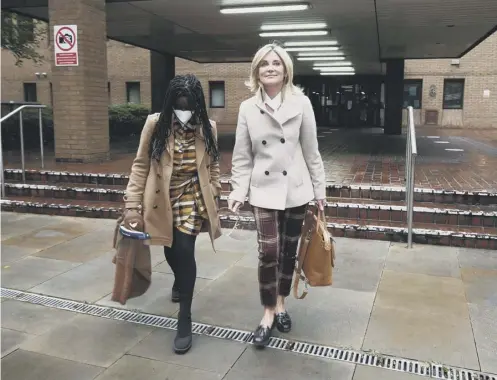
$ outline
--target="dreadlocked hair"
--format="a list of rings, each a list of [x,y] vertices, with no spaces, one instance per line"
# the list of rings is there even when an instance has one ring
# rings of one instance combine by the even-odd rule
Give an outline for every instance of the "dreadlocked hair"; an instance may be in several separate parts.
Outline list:
[[[220,158],[217,143],[212,132],[212,127],[208,117],[205,99],[202,87],[200,81],[192,74],[174,76],[167,89],[162,109],[151,138],[151,142],[149,150],[150,157],[159,161],[163,153],[167,148],[167,142],[172,132],[173,112],[173,107],[179,97],[186,97],[190,106],[194,112],[190,122],[194,125],[201,125],[207,153],[216,161]]]

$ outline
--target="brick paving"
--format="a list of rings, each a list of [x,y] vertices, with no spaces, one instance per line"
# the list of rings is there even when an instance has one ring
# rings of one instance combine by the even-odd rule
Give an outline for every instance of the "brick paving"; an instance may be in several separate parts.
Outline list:
[[[420,127],[417,131],[418,157],[416,165],[416,186],[440,190],[497,191],[497,131],[489,130],[469,130]],[[325,164],[327,180],[335,184],[402,186],[404,181],[405,157],[405,136],[385,136],[379,129],[345,130],[319,128],[318,132],[320,147]],[[107,173],[129,173],[138,141],[129,141],[126,143],[114,144],[112,148],[111,160],[99,163],[81,164],[55,163],[53,151],[46,154],[46,169],[63,171]],[[221,165],[221,173],[229,176],[234,138],[234,134],[223,134],[220,138],[220,147],[222,152]],[[4,159],[6,168],[20,168],[19,154],[14,152],[5,153]],[[40,169],[39,152],[30,152],[26,159],[26,168]]]

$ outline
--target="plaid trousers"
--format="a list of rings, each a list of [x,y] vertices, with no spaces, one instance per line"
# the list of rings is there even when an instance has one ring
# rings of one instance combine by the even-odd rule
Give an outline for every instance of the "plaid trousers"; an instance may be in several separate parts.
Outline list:
[[[276,306],[277,295],[286,296],[290,294],[298,244],[307,205],[281,210],[276,210],[253,207],[254,214],[257,230],[259,261],[258,273],[259,281],[260,297],[262,305],[268,307],[272,307]]]

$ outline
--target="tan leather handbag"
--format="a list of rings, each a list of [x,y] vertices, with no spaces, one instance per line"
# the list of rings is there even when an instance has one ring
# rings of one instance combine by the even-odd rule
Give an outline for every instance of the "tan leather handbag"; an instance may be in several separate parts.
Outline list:
[[[324,211],[318,211],[318,217],[311,211],[307,210],[303,226],[298,253],[297,262],[293,287],[294,298],[301,299],[305,298],[308,293],[308,285],[315,287],[332,285],[332,268],[334,267],[335,251],[334,241],[327,228],[326,220],[324,215]],[[305,288],[301,296],[298,295],[298,287],[300,279],[305,282]]]

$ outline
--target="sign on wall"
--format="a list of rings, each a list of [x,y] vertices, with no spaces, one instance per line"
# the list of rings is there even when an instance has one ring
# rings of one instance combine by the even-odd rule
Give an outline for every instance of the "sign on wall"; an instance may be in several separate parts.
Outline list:
[[[78,66],[79,63],[78,48],[77,25],[54,25],[54,39],[55,63],[56,66]]]

